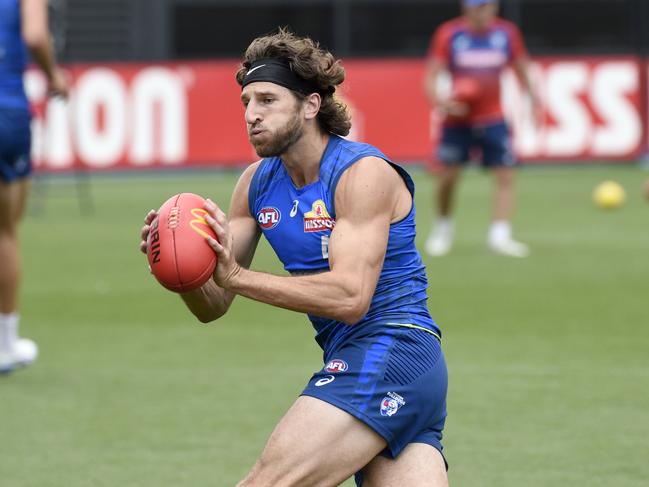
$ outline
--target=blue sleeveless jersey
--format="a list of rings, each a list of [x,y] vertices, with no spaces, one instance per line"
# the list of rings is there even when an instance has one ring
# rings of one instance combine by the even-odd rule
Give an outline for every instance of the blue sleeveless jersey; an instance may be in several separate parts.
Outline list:
[[[27,50],[21,35],[20,7],[19,0],[0,0],[0,107],[28,110],[28,104],[23,85],[23,75],[27,62]]]
[[[335,225],[336,213],[334,202],[336,186],[343,172],[359,159],[370,156],[380,157],[390,163],[401,176],[414,198],[414,183],[405,170],[394,164],[380,151],[371,145],[349,141],[332,134],[320,163],[319,180],[301,188],[296,188],[279,157],[266,158],[262,160],[251,181],[249,192],[249,209],[263,233],[288,272],[292,274],[316,273],[329,270],[328,255],[328,243],[331,232]],[[335,349],[357,330],[388,326],[405,326],[425,329],[440,338],[440,331],[427,310],[427,280],[421,258],[415,246],[415,209],[413,200],[412,209],[404,219],[391,225],[384,263],[368,313],[360,322],[351,326],[335,320],[308,315],[317,333],[316,340],[325,352]]]

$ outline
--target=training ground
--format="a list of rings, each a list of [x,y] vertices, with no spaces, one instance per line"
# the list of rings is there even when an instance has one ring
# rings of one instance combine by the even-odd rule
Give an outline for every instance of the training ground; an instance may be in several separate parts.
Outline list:
[[[21,293],[23,334],[37,341],[42,355],[32,368],[0,378],[0,484],[15,487],[92,487],[232,486],[247,472],[275,424],[300,392],[312,372],[321,367],[321,355],[306,317],[238,297],[229,313],[216,323],[204,326],[193,319],[178,297],[166,291],[148,274],[145,257],[137,250],[143,215],[175,192],[197,192],[227,206],[238,172],[213,172],[93,176],[89,182],[95,210],[90,214],[80,212],[74,177],[40,178],[21,235],[24,252],[24,280]],[[514,221],[515,236],[532,247],[531,257],[520,260],[490,255],[484,244],[490,213],[491,179],[477,170],[467,173],[458,195],[457,240],[450,256],[439,259],[424,257],[430,282],[429,307],[444,332],[443,344],[450,372],[449,413],[444,441],[451,484],[460,487],[645,486],[649,475],[649,203],[641,193],[648,174],[633,166],[527,167],[519,172],[519,204]],[[430,228],[433,185],[427,173],[415,169],[420,249]],[[624,207],[607,213],[593,206],[590,192],[605,179],[618,180],[628,192]],[[264,241],[251,267],[272,272],[283,272]]]

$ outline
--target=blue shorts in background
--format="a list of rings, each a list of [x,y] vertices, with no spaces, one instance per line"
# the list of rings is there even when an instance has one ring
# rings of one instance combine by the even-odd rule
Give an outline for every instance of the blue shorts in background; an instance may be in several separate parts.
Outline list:
[[[438,150],[438,159],[447,166],[452,166],[467,163],[471,158],[473,148],[481,151],[481,163],[483,167],[515,166],[516,162],[512,147],[510,131],[505,121],[488,125],[464,125],[444,127]]]
[[[374,329],[366,335],[356,336],[328,355],[324,368],[313,375],[302,394],[320,399],[345,411],[365,423],[387,441],[387,448],[382,454],[389,458],[394,458],[410,443],[427,443],[442,452],[441,440],[446,416],[447,370],[439,339],[427,330],[387,324],[378,330]],[[355,479],[360,486],[360,473]]]
[[[6,182],[11,182],[28,176],[32,173],[31,153],[31,131],[30,127],[31,119],[31,115],[29,111],[21,109],[9,109],[3,106],[0,110],[0,179]]]

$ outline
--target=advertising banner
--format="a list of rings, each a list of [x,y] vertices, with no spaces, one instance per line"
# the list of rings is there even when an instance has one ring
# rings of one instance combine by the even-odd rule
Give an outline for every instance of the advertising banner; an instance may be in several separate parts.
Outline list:
[[[70,65],[66,67],[73,87],[68,101],[46,100],[46,83],[39,71],[31,70],[26,74],[26,88],[33,107],[33,156],[38,169],[46,171],[63,171],[84,168],[90,170],[112,170],[180,167],[221,167],[245,165],[257,159],[247,139],[240,89],[234,79],[238,60],[204,62],[145,64]],[[521,158],[531,162],[622,161],[633,160],[646,150],[648,123],[645,68],[639,59],[628,57],[597,57],[593,58],[538,58],[533,64],[533,78],[544,104],[546,116],[540,125],[533,122],[527,101],[512,73],[503,76],[503,102],[513,130],[515,150]],[[375,144],[395,161],[423,163],[433,158],[440,120],[427,104],[423,89],[424,64],[422,60],[404,59],[346,60],[347,79],[338,94],[353,112],[353,129],[349,137]]]

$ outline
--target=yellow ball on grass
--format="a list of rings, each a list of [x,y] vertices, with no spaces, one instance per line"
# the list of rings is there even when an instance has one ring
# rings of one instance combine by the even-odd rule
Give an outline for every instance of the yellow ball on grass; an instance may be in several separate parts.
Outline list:
[[[625,190],[620,184],[614,181],[606,181],[599,184],[595,189],[593,193],[593,200],[598,207],[604,209],[614,209],[623,205],[626,198]]]

